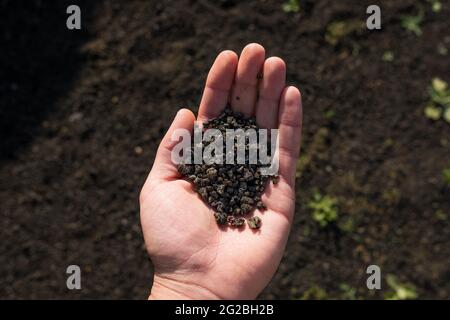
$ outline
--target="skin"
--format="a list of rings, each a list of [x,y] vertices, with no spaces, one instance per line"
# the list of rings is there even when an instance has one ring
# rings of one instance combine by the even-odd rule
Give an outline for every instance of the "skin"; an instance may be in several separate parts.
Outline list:
[[[262,218],[262,227],[255,231],[246,226],[240,229],[220,227],[216,224],[212,211],[199,197],[190,183],[182,179],[171,159],[171,151],[178,142],[171,139],[173,131],[178,128],[192,130],[196,119],[193,113],[186,109],[180,109],[160,145],[151,171],[140,194],[140,216],[146,247],[154,266],[154,282],[149,299],[254,299],[264,288],[273,276],[281,260],[285,248],[293,218],[295,202],[295,177],[296,163],[300,149],[302,118],[301,94],[297,88],[285,84],[286,66],[283,60],[277,57],[265,58],[265,50],[261,45],[253,43],[246,46],[238,57],[234,51],[224,51],[219,54],[209,72],[199,109],[197,120],[204,120],[218,116],[229,101],[233,110],[256,116],[259,127],[279,129],[279,184],[268,184],[262,199],[267,206],[266,212],[257,210],[253,213]]]

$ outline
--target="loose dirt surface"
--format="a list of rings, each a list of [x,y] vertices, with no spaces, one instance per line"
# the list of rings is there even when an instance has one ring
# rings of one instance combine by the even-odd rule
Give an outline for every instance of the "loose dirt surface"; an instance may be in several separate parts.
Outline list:
[[[382,31],[359,29],[348,34],[333,45],[325,40],[328,26],[337,21],[366,20],[366,7],[374,1],[301,1],[301,13],[284,13],[278,1],[78,1],[82,11],[82,31],[68,31],[65,26],[67,1],[1,1],[0,5],[0,133],[0,227],[0,298],[146,298],[152,281],[152,267],[145,251],[139,223],[138,194],[151,166],[159,142],[178,109],[187,106],[196,111],[208,69],[219,51],[226,49],[241,50],[246,43],[258,42],[264,45],[268,54],[283,57],[288,65],[288,82],[301,87],[304,104],[304,141],[297,182],[296,216],[285,255],[277,273],[260,298],[382,298],[393,289],[384,280],[388,274],[396,276],[400,283],[414,285],[419,298],[450,298],[450,218],[449,187],[442,177],[443,169],[449,167],[450,126],[442,120],[434,122],[424,117],[423,110],[428,98],[426,89],[434,76],[449,81],[450,60],[441,47],[450,49],[450,7],[444,0],[441,12],[434,13],[428,1],[377,1],[382,9]],[[307,205],[315,191],[337,198],[339,219],[322,228],[314,219]],[[382,290],[370,292],[366,287],[366,267],[371,264],[380,265],[383,277]],[[66,290],[66,266],[77,263],[82,269],[82,291]],[[400,16],[415,14],[420,10],[424,13],[420,37],[402,28]],[[386,50],[395,53],[393,62],[382,61]]]

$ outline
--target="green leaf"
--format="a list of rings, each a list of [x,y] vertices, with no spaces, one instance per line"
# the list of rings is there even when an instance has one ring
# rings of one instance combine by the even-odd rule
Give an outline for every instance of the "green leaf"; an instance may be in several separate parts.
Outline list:
[[[448,87],[448,84],[444,81],[441,79],[436,77],[432,79],[432,87],[436,92],[440,94],[444,94]]]
[[[440,12],[442,8],[442,3],[441,5],[440,1],[434,1],[432,4],[432,11],[436,13]]]
[[[383,53],[382,60],[386,62],[391,62],[393,61],[395,57],[393,52],[388,50]]]
[[[338,219],[337,199],[333,197],[326,195],[322,195],[316,191],[311,199],[308,204],[308,208],[312,210],[312,219],[318,222],[321,227],[325,227],[329,223],[334,221]]]
[[[401,17],[401,26],[406,30],[410,32],[412,32],[416,34],[416,36],[421,36],[422,34],[421,26],[420,25],[422,21],[423,17],[423,12],[419,12],[419,14],[414,16],[415,15],[406,15]]]
[[[294,12],[296,13],[300,11],[300,5],[299,0],[289,0],[283,4],[282,7],[283,11],[287,13]]]
[[[443,117],[446,122],[449,123],[450,123],[450,107],[447,107],[444,112],[444,113]]]
[[[426,106],[424,110],[425,116],[430,119],[435,121],[440,119],[442,111],[441,108],[439,108],[433,105],[433,104],[429,104],[431,105]]]
[[[448,88],[448,84],[444,81],[439,78],[433,78],[431,84],[428,89],[428,92],[432,102],[436,105],[446,108],[450,108],[450,91]]]
[[[418,295],[417,294],[415,286],[409,283],[400,283],[397,278],[397,277],[389,273],[386,278],[386,282],[392,291],[388,292],[384,297],[388,300],[397,300],[416,299]]]
[[[443,175],[444,181],[448,183],[449,185],[450,183],[450,168],[445,168],[447,169],[444,169],[442,173]]]

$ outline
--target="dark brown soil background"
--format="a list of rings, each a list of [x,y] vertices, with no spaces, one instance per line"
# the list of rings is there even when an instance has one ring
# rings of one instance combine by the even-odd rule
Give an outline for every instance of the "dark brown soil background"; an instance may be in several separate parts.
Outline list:
[[[258,42],[265,46],[268,55],[282,56],[288,64],[288,82],[301,87],[304,101],[304,121],[303,168],[297,183],[296,217],[285,255],[277,273],[260,298],[382,298],[392,289],[385,281],[387,275],[395,275],[400,283],[414,285],[419,298],[450,298],[450,217],[449,188],[442,177],[442,171],[449,166],[450,126],[442,120],[434,122],[424,116],[423,109],[428,99],[427,88],[434,76],[450,82],[450,59],[436,48],[443,46],[450,50],[450,4],[442,0],[442,12],[434,13],[428,1],[376,1],[382,7],[382,31],[364,30],[346,35],[334,46],[325,41],[326,28],[334,21],[366,20],[366,7],[375,1],[302,1],[300,13],[284,13],[279,1],[75,1],[82,9],[82,31],[68,31],[65,26],[69,1],[24,1],[0,0],[0,298],[146,298],[152,283],[152,268],[144,248],[139,222],[138,194],[152,163],[158,143],[178,109],[183,106],[197,109],[207,72],[217,53],[224,49],[241,50],[246,43]],[[315,191],[338,198],[339,215],[336,221],[323,228],[313,219],[307,204]],[[424,13],[420,38],[402,28],[400,18],[403,14],[415,14],[421,9]],[[66,287],[66,266],[77,263],[82,269],[82,291],[69,291]],[[382,271],[382,291],[369,291],[366,287],[366,266],[378,264]],[[387,49],[395,53],[393,62],[383,61],[382,56]]]

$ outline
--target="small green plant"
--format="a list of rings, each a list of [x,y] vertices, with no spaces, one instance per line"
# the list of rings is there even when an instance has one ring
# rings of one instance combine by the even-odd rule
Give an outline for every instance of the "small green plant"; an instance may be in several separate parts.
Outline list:
[[[287,13],[292,13],[292,12],[296,13],[300,11],[300,4],[299,0],[287,0],[282,6],[283,11]]]
[[[415,286],[409,283],[400,283],[396,276],[392,275],[393,274],[388,274],[386,278],[386,282],[391,290],[385,294],[385,300],[399,300],[416,299],[418,296]]]
[[[430,99],[424,110],[425,116],[428,118],[436,121],[443,117],[446,122],[450,123],[450,90],[447,83],[443,80],[439,78],[433,78],[432,82],[428,89],[428,92]]]
[[[442,111],[441,108],[437,107],[433,104],[430,104],[425,107],[424,112],[425,116],[430,119],[435,121],[440,119],[442,115]]]
[[[382,60],[385,62],[390,62],[394,61],[395,55],[394,57],[394,52],[389,50],[383,53]]]
[[[338,217],[337,199],[331,196],[326,195],[322,195],[316,191],[311,199],[308,204],[308,208],[312,210],[312,218],[317,222],[318,222],[321,227],[325,227],[327,225],[331,222],[336,221]]]
[[[421,24],[423,20],[423,12],[421,11],[416,15],[405,15],[401,16],[401,26],[406,30],[413,33],[417,36],[421,36],[422,34]]]
[[[314,285],[304,292],[300,299],[303,300],[323,300],[327,299],[327,294],[325,290],[319,287]]]
[[[437,104],[444,106],[450,106],[450,90],[448,90],[448,84],[443,80],[439,78],[433,78],[431,85],[429,88],[429,93],[432,100],[434,102]]]
[[[356,289],[347,284],[343,283],[339,285],[339,287],[342,292],[342,299],[347,300],[356,300],[357,298],[356,293]]]
[[[448,217],[446,213],[441,209],[437,209],[439,210],[436,210],[434,214],[437,219],[442,221],[446,221]]]
[[[433,12],[438,13],[442,10],[442,5],[440,1],[438,0],[427,0],[430,4],[431,2],[431,7]]]
[[[443,178],[445,182],[449,185],[450,185],[450,168],[445,168],[442,173],[443,174]]]
[[[332,119],[335,115],[335,111],[332,109],[328,109],[330,110],[325,111],[323,114],[326,119]]]

